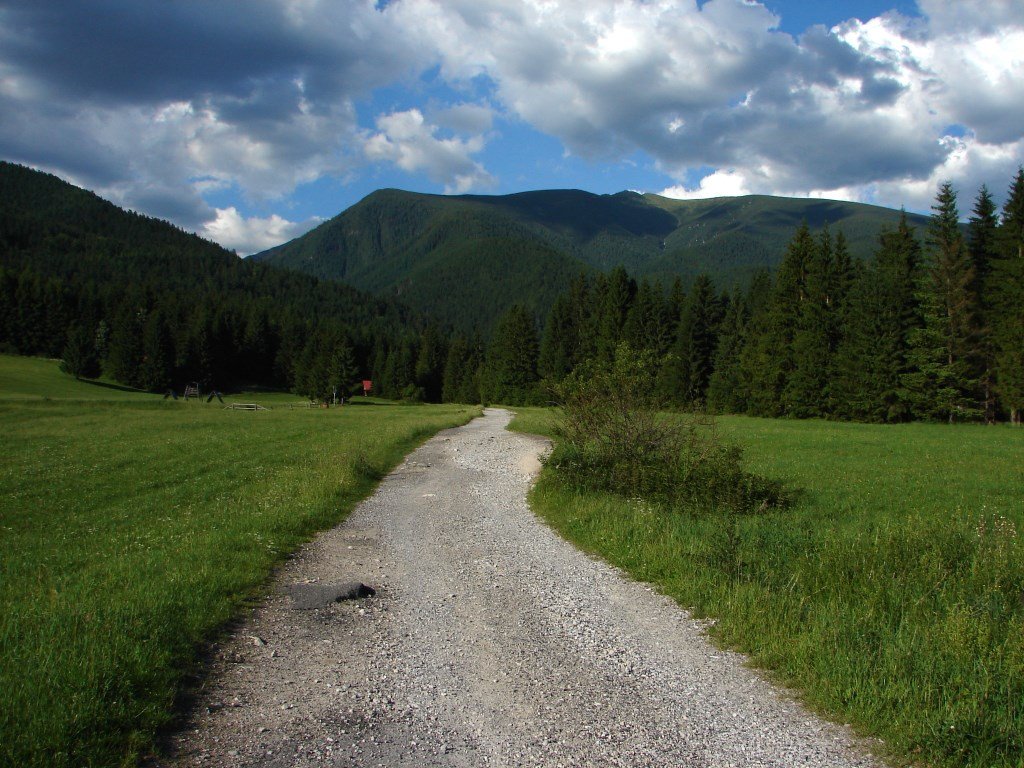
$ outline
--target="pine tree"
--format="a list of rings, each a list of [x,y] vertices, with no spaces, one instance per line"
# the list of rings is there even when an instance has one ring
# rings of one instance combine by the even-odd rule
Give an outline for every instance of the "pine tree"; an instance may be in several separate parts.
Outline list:
[[[914,368],[903,379],[915,417],[953,421],[974,418],[980,414],[980,397],[977,377],[973,375],[979,354],[974,295],[971,288],[974,283],[974,271],[960,228],[955,192],[950,182],[945,182],[938,192],[929,234],[930,249],[918,277],[918,296],[924,324],[912,334],[909,359]]]
[[[537,386],[539,379],[537,371],[538,343],[534,319],[522,305],[514,305],[499,319],[487,351],[484,378],[482,385],[486,401],[513,404],[529,404],[538,400]]]
[[[844,233],[840,230],[835,238],[830,267],[827,302],[829,319],[828,338],[829,351],[827,397],[826,411],[831,415],[839,414],[843,408],[835,384],[838,373],[837,367],[839,351],[849,319],[850,312],[849,299],[854,282],[862,273],[862,263],[853,261],[850,255]]]
[[[476,404],[481,402],[481,370],[483,363],[483,345],[479,338],[469,338],[468,343],[469,352],[463,364],[458,393],[457,402]]]
[[[671,315],[671,308],[664,296],[663,290],[660,284],[651,285],[645,278],[640,284],[628,314],[623,330],[624,340],[635,351],[650,350],[658,361],[668,352],[672,344],[674,319]]]
[[[436,325],[430,323],[421,334],[417,354],[415,372],[415,382],[417,387],[422,389],[424,399],[428,402],[441,402],[444,367],[447,356],[447,351],[444,339],[440,331]]]
[[[143,324],[145,316],[144,311],[129,303],[119,309],[112,322],[108,354],[106,363],[108,372],[114,379],[130,386],[140,386],[139,371],[143,356],[142,339]]]
[[[667,402],[685,406],[701,404],[705,401],[710,378],[713,371],[715,349],[717,344],[717,326],[720,321],[721,305],[710,278],[702,273],[695,281],[684,307],[671,354],[663,366],[658,385]]]
[[[827,414],[827,393],[832,341],[831,326],[832,322],[829,291],[833,250],[831,236],[827,227],[822,231],[817,247],[805,252],[803,264],[802,287],[795,317],[792,338],[792,365],[782,394],[783,410],[788,415],[799,417],[821,417]]]
[[[142,348],[142,359],[138,368],[138,386],[149,391],[156,392],[163,391],[170,387],[173,361],[174,357],[171,337],[163,314],[159,311],[152,311],[147,317],[143,331]]]
[[[1019,168],[1002,211],[1002,220],[999,232],[999,258],[993,263],[987,291],[991,298],[990,309],[994,352],[995,384],[1002,407],[1009,412],[1011,423],[1019,425],[1024,421],[1024,168]]]
[[[744,411],[745,399],[740,372],[740,356],[745,338],[745,328],[747,319],[746,302],[742,294],[738,293],[728,300],[725,314],[719,327],[718,340],[714,358],[714,370],[709,382],[707,396],[708,407],[716,412],[737,413]]]
[[[598,307],[598,335],[596,339],[596,354],[599,360],[609,363],[614,359],[617,346],[622,339],[625,323],[636,292],[636,283],[628,275],[622,267],[617,267],[610,272],[605,280]]]
[[[737,370],[737,389],[733,396],[734,401],[742,402],[742,407],[737,408],[737,412],[756,414],[761,413],[767,404],[760,392],[755,391],[755,386],[760,386],[761,373],[771,352],[767,343],[768,322],[773,287],[770,273],[766,270],[761,270],[755,274],[745,298],[747,319],[744,325],[743,342],[739,355]]]
[[[812,268],[818,248],[805,222],[790,241],[778,271],[769,310],[765,319],[765,331],[759,338],[754,363],[750,370],[752,377],[750,396],[751,408],[756,415],[779,416],[787,412],[787,404],[784,394],[789,378],[795,366],[793,340],[799,321],[801,306],[807,296],[807,270]]]
[[[99,360],[95,350],[94,337],[87,329],[80,325],[75,324],[70,327],[67,334],[67,341],[63,351],[60,366],[61,370],[77,379],[98,377],[100,373]]]
[[[843,332],[837,348],[830,385],[833,413],[847,418],[880,422],[897,422],[909,419],[911,414],[902,379],[910,370],[908,355],[910,335],[921,325],[914,285],[920,259],[920,245],[904,213],[895,232],[882,232],[874,259],[855,275],[847,295],[843,318]]]
[[[354,348],[347,334],[341,332],[332,345],[328,369],[328,379],[327,383],[332,395],[336,392],[338,398],[346,398],[350,396],[356,387],[359,372]]]
[[[995,204],[986,186],[982,184],[969,221],[968,250],[974,270],[974,280],[971,288],[976,300],[976,311],[978,319],[978,342],[980,353],[976,373],[979,379],[982,395],[982,411],[986,423],[994,423],[996,415],[996,403],[994,383],[995,352],[991,332],[991,308],[986,289],[990,282],[993,263],[998,259],[998,221]]]
[[[559,382],[572,371],[576,363],[576,352],[580,344],[579,340],[578,313],[568,294],[562,294],[555,301],[548,315],[540,345],[538,369],[542,378],[555,382]]]
[[[442,402],[449,403],[461,402],[460,396],[466,363],[469,357],[469,344],[465,336],[458,334],[453,338],[449,347],[444,370],[442,386]]]

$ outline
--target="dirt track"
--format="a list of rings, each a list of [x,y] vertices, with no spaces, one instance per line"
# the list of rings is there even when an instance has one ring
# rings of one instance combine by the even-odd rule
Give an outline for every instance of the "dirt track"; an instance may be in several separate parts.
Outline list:
[[[742,657],[715,649],[705,640],[699,624],[666,599],[575,550],[535,519],[524,498],[544,442],[504,431],[508,413],[490,409],[484,418],[441,434],[413,453],[343,525],[323,535],[280,571],[271,597],[220,651],[190,726],[177,737],[174,765],[355,766],[817,766],[832,768],[875,765],[842,728],[821,722],[742,665]],[[355,580],[377,588],[376,597],[299,611],[285,591],[303,580],[329,584]]]

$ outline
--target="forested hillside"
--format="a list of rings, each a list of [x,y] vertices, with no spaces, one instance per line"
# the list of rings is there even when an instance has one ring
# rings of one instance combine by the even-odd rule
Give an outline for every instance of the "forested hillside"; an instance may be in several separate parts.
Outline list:
[[[723,287],[747,287],[758,270],[776,268],[793,229],[805,220],[812,228],[828,224],[844,232],[852,257],[869,257],[882,227],[897,225],[898,211],[855,203],[756,196],[685,201],[627,192],[603,196],[576,190],[547,190],[500,196],[438,196],[382,189],[302,237],[251,258],[327,278],[332,278],[379,295],[392,295],[463,331],[489,331],[497,317],[515,303],[542,317],[549,311],[555,297],[581,272],[607,271],[621,265],[633,276],[670,284],[679,276],[687,286],[700,274],[706,274]],[[912,225],[924,226],[926,217],[909,216]]]
[[[1008,419],[1020,423],[1024,398],[1024,173],[1018,172],[1000,217],[986,187],[978,192],[965,237],[954,189],[947,183],[939,189],[931,219],[924,228],[914,228],[906,215],[878,237],[873,254],[865,260],[853,257],[844,234],[826,226],[814,232],[804,223],[793,231],[776,274],[761,272],[746,290],[721,291],[707,275],[700,276],[684,296],[680,282],[667,294],[660,285],[634,280],[622,269],[579,279],[555,302],[546,324],[534,367],[522,365],[518,395],[527,399],[561,380],[584,361],[611,362],[620,343],[649,354],[657,364],[659,397],[666,404],[764,416],[828,417],[877,422],[920,420],[962,421]],[[492,350],[503,343],[499,334],[492,343]]]
[[[1020,419],[1024,397],[1024,171],[1017,175],[1001,215],[985,187],[978,193],[967,228],[961,224],[955,190],[942,187],[930,220],[901,215],[876,237],[866,259],[856,254],[843,228],[830,226],[834,203],[814,201],[784,211],[771,199],[747,198],[748,218],[720,230],[716,240],[741,243],[755,229],[789,226],[775,274],[762,268],[744,288],[722,283],[703,273],[691,283],[634,277],[622,266],[603,272],[563,255],[530,228],[575,221],[560,237],[579,239],[588,202],[574,194],[547,196],[552,208],[529,208],[545,198],[530,194],[516,201],[521,218],[498,226],[479,212],[501,198],[465,198],[465,216],[444,221],[455,230],[475,230],[477,239],[451,241],[435,231],[445,251],[431,250],[432,239],[420,233],[422,260],[412,260],[400,295],[449,306],[446,323],[416,314],[391,298],[376,298],[347,286],[239,257],[160,221],[126,212],[54,177],[9,164],[0,164],[0,350],[62,357],[67,371],[87,378],[103,373],[122,383],[155,391],[197,380],[207,389],[257,384],[287,388],[318,399],[347,394],[361,378],[373,378],[377,394],[416,401],[548,403],[552,386],[585,360],[612,361],[620,344],[649,353],[657,363],[659,396],[668,405],[772,416],[843,418],[868,421]],[[600,198],[618,224],[590,229],[592,237],[649,237],[665,220],[634,195]],[[411,195],[412,208],[385,207],[407,221],[407,233],[415,233],[445,199]],[[721,202],[683,207],[695,217],[728,217]],[[349,235],[370,248],[363,235],[397,230],[356,228]],[[386,267],[370,257],[358,266],[364,275]],[[692,222],[668,238],[697,238]],[[378,256],[389,251],[389,240],[372,245]],[[485,312],[496,318],[493,328],[478,320]],[[535,297],[532,305],[515,300],[523,292]],[[543,324],[538,308],[550,305]],[[352,224],[343,216],[330,226]],[[370,205],[358,212],[372,219]]]
[[[340,284],[241,259],[218,246],[158,220],[126,212],[88,192],[48,175],[9,163],[0,163],[0,350],[65,358],[75,375],[96,376],[101,370],[122,383],[158,392],[194,380],[206,387],[227,388],[238,385],[269,385],[295,389],[311,396],[326,396],[337,386],[343,393],[369,371],[373,352],[417,345],[428,324],[394,300],[376,298]],[[415,370],[399,388],[415,386]],[[422,371],[424,379],[442,372]]]

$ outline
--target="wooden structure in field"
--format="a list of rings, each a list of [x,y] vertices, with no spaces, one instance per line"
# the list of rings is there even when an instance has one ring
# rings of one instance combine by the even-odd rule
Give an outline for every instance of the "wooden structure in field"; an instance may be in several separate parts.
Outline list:
[[[200,390],[198,382],[192,382],[185,387],[183,399],[187,401],[191,398],[200,399]]]

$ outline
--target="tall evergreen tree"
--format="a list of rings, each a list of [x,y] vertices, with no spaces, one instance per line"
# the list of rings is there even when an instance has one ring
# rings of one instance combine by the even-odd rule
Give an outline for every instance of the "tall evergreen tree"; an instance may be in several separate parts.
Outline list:
[[[991,332],[991,308],[986,289],[990,282],[993,263],[998,259],[998,218],[996,214],[996,206],[986,186],[981,186],[969,221],[968,250],[974,271],[974,279],[971,289],[975,298],[978,321],[978,342],[980,354],[975,373],[979,379],[982,397],[982,411],[986,423],[994,423],[996,416],[996,401],[994,384],[995,352]]]
[[[737,389],[733,396],[735,400],[744,403],[738,412],[756,414],[766,410],[767,403],[761,392],[755,390],[760,384],[763,367],[771,353],[766,340],[768,331],[773,287],[771,275],[766,269],[755,274],[745,298],[747,319],[744,325],[743,341],[737,366]]]
[[[336,391],[338,399],[346,398],[351,395],[356,386],[359,373],[354,347],[347,333],[342,332],[337,334],[331,346],[329,359],[327,384],[331,391],[332,398]]]
[[[766,317],[765,332],[755,340],[758,345],[751,369],[752,381],[750,400],[752,410],[756,415],[775,416],[783,415],[787,409],[784,393],[795,363],[793,342],[803,303],[807,297],[807,271],[813,268],[819,250],[805,222],[791,240],[777,274],[770,307]]]
[[[440,402],[443,379],[444,367],[447,356],[447,351],[444,339],[439,329],[435,324],[431,323],[421,332],[416,362],[415,375],[416,386],[423,390],[424,398],[429,402]]]
[[[874,259],[854,276],[846,301],[842,337],[838,344],[830,386],[833,412],[842,417],[870,421],[895,422],[907,420],[911,415],[902,380],[910,370],[908,355],[911,334],[920,324],[914,280],[920,263],[920,245],[904,213],[895,232],[882,232]]]
[[[938,191],[930,228],[928,256],[918,277],[918,295],[924,324],[912,334],[910,360],[915,368],[902,378],[915,415],[919,417],[952,421],[974,418],[979,415],[981,398],[975,372],[979,353],[973,266],[960,230],[956,194],[950,182],[945,182]]]
[[[623,331],[624,339],[633,350],[650,350],[658,361],[667,353],[672,343],[674,319],[671,314],[671,306],[666,300],[660,283],[653,285],[645,279],[640,284],[628,314]]]
[[[112,324],[106,364],[106,369],[113,378],[130,386],[140,386],[139,369],[143,357],[142,334],[145,317],[144,310],[131,303],[126,303],[117,311]]]
[[[170,387],[174,354],[172,340],[163,314],[159,311],[153,311],[146,317],[142,341],[142,357],[138,369],[138,386],[153,392],[163,391]]]
[[[94,336],[87,328],[76,324],[69,329],[67,336],[67,342],[61,357],[60,369],[78,379],[99,377],[100,371],[99,361],[94,344]]]
[[[463,402],[472,402],[462,399],[464,383],[470,363],[471,350],[469,342],[465,336],[457,333],[449,346],[444,371],[442,386],[442,402],[450,403]]]
[[[578,310],[573,304],[569,294],[562,294],[555,301],[548,315],[540,345],[538,368],[540,376],[553,382],[559,382],[572,371],[576,363],[577,351],[580,345],[578,321],[579,317]]]
[[[487,351],[482,386],[487,401],[511,404],[528,404],[538,401],[539,395],[537,387],[539,380],[537,365],[539,343],[534,319],[522,305],[514,305],[499,319]]]
[[[799,417],[824,416],[827,411],[827,393],[832,341],[832,312],[829,292],[833,251],[831,235],[826,225],[821,234],[817,247],[807,251],[803,264],[802,287],[796,312],[792,337],[792,366],[782,393],[783,410],[788,415]]]
[[[1024,421],[1024,168],[1019,168],[1002,211],[1002,220],[999,232],[1000,245],[998,259],[994,262],[987,289],[991,297],[990,312],[994,352],[995,384],[1002,406],[1009,412],[1011,423],[1019,425]]]
[[[735,293],[727,303],[727,308],[719,327],[718,340],[714,358],[714,369],[708,385],[707,400],[709,408],[717,412],[738,413],[744,411],[746,399],[744,393],[740,371],[740,357],[745,338],[745,328],[747,320],[746,300],[741,293]]]
[[[597,357],[608,364],[614,359],[617,346],[622,339],[625,323],[636,292],[636,284],[622,267],[616,267],[607,276],[598,309],[598,335],[596,339]]]
[[[668,402],[686,406],[704,403],[713,368],[715,351],[717,343],[717,326],[720,321],[721,305],[709,276],[703,274],[698,276],[686,300],[672,352],[662,369],[659,386]]]

